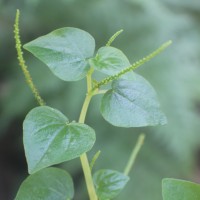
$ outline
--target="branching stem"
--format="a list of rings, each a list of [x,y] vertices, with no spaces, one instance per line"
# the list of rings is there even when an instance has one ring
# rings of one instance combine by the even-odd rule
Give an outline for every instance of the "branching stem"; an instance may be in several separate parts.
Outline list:
[[[87,188],[90,200],[98,200],[95,189],[92,177],[90,166],[88,161],[87,154],[85,153],[81,155],[80,158],[83,170]],[[79,123],[84,123],[89,104],[93,95],[93,93],[87,93],[87,94],[82,107],[79,119]],[[93,71],[91,70],[90,70],[87,75],[87,91],[90,91],[92,87],[92,82],[91,75]]]

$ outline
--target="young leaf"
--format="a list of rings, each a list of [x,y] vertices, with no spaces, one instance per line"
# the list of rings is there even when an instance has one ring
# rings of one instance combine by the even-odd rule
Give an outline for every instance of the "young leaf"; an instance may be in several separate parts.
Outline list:
[[[107,121],[113,125],[121,127],[131,127],[152,126],[160,124],[166,124],[166,118],[164,114],[160,111],[159,106],[160,106],[155,92],[152,86],[142,77],[134,73],[131,79],[120,79],[113,81],[112,85],[112,89],[106,92],[103,97],[101,103],[101,112],[103,116]]]
[[[99,198],[99,200],[108,200],[113,198],[116,197],[125,186],[129,179],[129,177],[125,175],[124,174],[113,170],[108,170],[104,169],[96,172],[93,177],[95,186],[96,187],[96,191]]]
[[[21,185],[18,192],[16,197],[15,200],[59,200],[69,200],[73,198],[74,194],[74,188],[72,179],[70,175],[65,171],[61,169],[55,168],[46,168],[34,174],[29,176]]]
[[[163,179],[162,186],[162,188],[163,200],[199,200],[200,198],[200,185],[192,182],[180,180],[175,179],[171,179],[167,178],[168,179]]]
[[[89,60],[91,66],[95,68],[97,70],[103,73],[110,75],[114,75],[121,71],[123,69],[127,67],[131,66],[131,65],[128,59],[121,50],[117,49],[118,48],[111,47],[105,46],[107,47],[103,47],[98,50],[96,57]],[[130,73],[129,73],[124,76],[129,76]]]
[[[47,65],[54,74],[61,79],[67,81],[74,81],[79,80],[85,77],[89,69],[89,65],[87,59],[93,56],[94,51],[95,47],[95,42],[92,36],[88,33],[82,30],[76,28],[68,27],[58,29],[44,36],[38,38],[24,45],[24,48],[29,51]]]
[[[31,174],[43,168],[69,160],[77,157],[91,149],[95,141],[95,134],[94,130],[90,127],[84,124],[72,122],[70,124],[68,120],[60,111],[46,106],[40,106],[42,107],[37,107],[31,110],[26,117],[23,124],[24,135],[23,138],[26,157],[28,164],[28,169],[30,174]]]

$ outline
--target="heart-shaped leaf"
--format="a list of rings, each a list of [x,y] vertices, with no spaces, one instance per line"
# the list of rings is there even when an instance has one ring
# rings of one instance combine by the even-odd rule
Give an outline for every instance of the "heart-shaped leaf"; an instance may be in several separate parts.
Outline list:
[[[168,179],[163,179],[162,186],[162,188],[163,200],[200,200],[200,185],[192,182],[182,180],[172,179],[166,178]]]
[[[69,200],[73,198],[74,194],[74,188],[72,179],[70,175],[65,171],[61,169],[55,168],[46,168],[30,176],[24,180],[20,187],[16,197],[15,200],[65,200]]]
[[[114,75],[121,71],[125,68],[130,66],[131,65],[128,59],[122,51],[116,48],[112,47],[101,47],[98,51],[96,57],[89,60],[91,66],[95,68],[97,70],[103,73],[110,75]],[[126,76],[130,77],[129,76],[132,72],[125,75]]]
[[[106,92],[102,98],[101,107],[101,112],[104,118],[110,123],[116,126],[125,127],[133,127],[150,126],[161,124],[161,125],[166,123],[166,118],[164,114],[160,111],[159,106],[160,106],[155,92],[152,86],[142,77],[134,73],[131,79],[120,79],[113,81],[112,85],[112,89]]]
[[[79,156],[85,152],[91,149],[95,141],[95,134],[94,130],[90,127],[84,124],[72,122],[70,124],[68,120],[60,111],[46,106],[41,106],[33,109],[29,112],[24,121],[23,126],[24,134],[23,138],[26,157],[28,164],[28,169],[31,174],[41,169],[51,165],[61,163],[65,161],[70,160]]]
[[[82,30],[76,28],[68,27],[58,29],[44,36],[38,38],[24,45],[24,48],[29,51],[47,65],[54,74],[61,79],[67,81],[74,81],[79,80],[86,76],[87,72],[89,69],[89,65],[87,59],[93,56],[94,51],[95,47],[95,42],[92,36],[88,33]]]
[[[116,197],[125,186],[128,181],[129,181],[129,177],[119,172],[113,170],[103,169],[98,171],[94,174],[93,178],[96,189],[97,194],[100,200],[108,200],[113,198]]]

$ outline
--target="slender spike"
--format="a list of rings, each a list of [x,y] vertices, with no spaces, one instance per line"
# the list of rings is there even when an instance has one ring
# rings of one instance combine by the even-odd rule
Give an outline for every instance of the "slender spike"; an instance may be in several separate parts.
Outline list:
[[[19,29],[19,20],[20,12],[17,8],[15,21],[14,28],[14,35],[16,46],[17,53],[18,57],[19,64],[24,74],[26,81],[30,88],[39,105],[45,105],[45,103],[44,101],[39,94],[39,93],[32,80],[32,78],[27,68],[27,66],[23,57],[23,52],[21,47],[22,47],[20,38]]]
[[[163,51],[170,45],[172,44],[172,42],[170,39],[169,41],[163,44],[157,49],[150,54],[145,57],[134,63],[130,66],[124,69],[118,73],[114,75],[108,77],[99,82],[94,86],[92,90],[94,90],[101,87],[103,85],[105,85],[114,80],[117,79],[124,74],[131,71],[132,70],[134,70],[147,62]]]
[[[108,41],[106,45],[106,46],[110,46],[115,39],[123,32],[123,29],[122,29],[118,31],[108,40]]]
[[[124,172],[125,175],[128,175],[132,168],[134,164],[138,154],[144,142],[145,136],[144,134],[140,134],[138,138],[137,142],[133,150],[126,166]]]
[[[90,168],[92,172],[93,167],[101,152],[100,150],[97,152],[96,153],[93,157],[90,163]]]

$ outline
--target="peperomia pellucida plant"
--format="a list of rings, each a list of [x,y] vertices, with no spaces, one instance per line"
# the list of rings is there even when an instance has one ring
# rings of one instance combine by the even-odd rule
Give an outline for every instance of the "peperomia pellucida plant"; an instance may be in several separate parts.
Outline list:
[[[115,126],[128,128],[129,127],[136,127],[162,125],[166,124],[167,120],[160,108],[156,93],[148,81],[133,71],[140,66],[150,60],[169,46],[171,41],[166,42],[152,53],[131,65],[125,54],[120,50],[111,46],[116,37],[123,31],[121,30],[114,34],[109,40],[106,45],[97,50],[95,55],[95,40],[90,34],[77,28],[67,27],[58,29],[48,34],[38,38],[24,45],[24,48],[30,52],[47,66],[55,76],[64,81],[76,81],[86,78],[87,90],[78,122],[74,121],[70,122],[66,116],[58,110],[47,106],[42,98],[33,82],[24,60],[19,33],[19,10],[17,10],[14,32],[19,63],[24,74],[27,82],[39,105],[28,113],[23,123],[23,140],[26,158],[28,165],[28,171],[30,175],[21,185],[15,199],[18,200],[68,200],[73,199],[74,193],[73,181],[69,173],[64,170],[50,166],[58,164],[80,157],[80,159],[90,200],[110,200],[116,197],[124,187],[129,179],[128,175],[134,163],[136,157],[142,145],[145,136],[141,133],[123,172],[107,169],[102,169],[93,173],[93,166],[100,152],[96,153],[90,163],[86,154],[93,146],[95,142],[95,131],[90,126],[85,124],[86,115],[91,99],[96,95],[103,95],[101,100],[100,111],[106,121]],[[98,81],[94,80],[93,75],[94,71],[100,72],[106,75],[105,79]],[[101,88],[106,85],[111,88],[105,90]],[[163,183],[172,181],[167,179]]]

